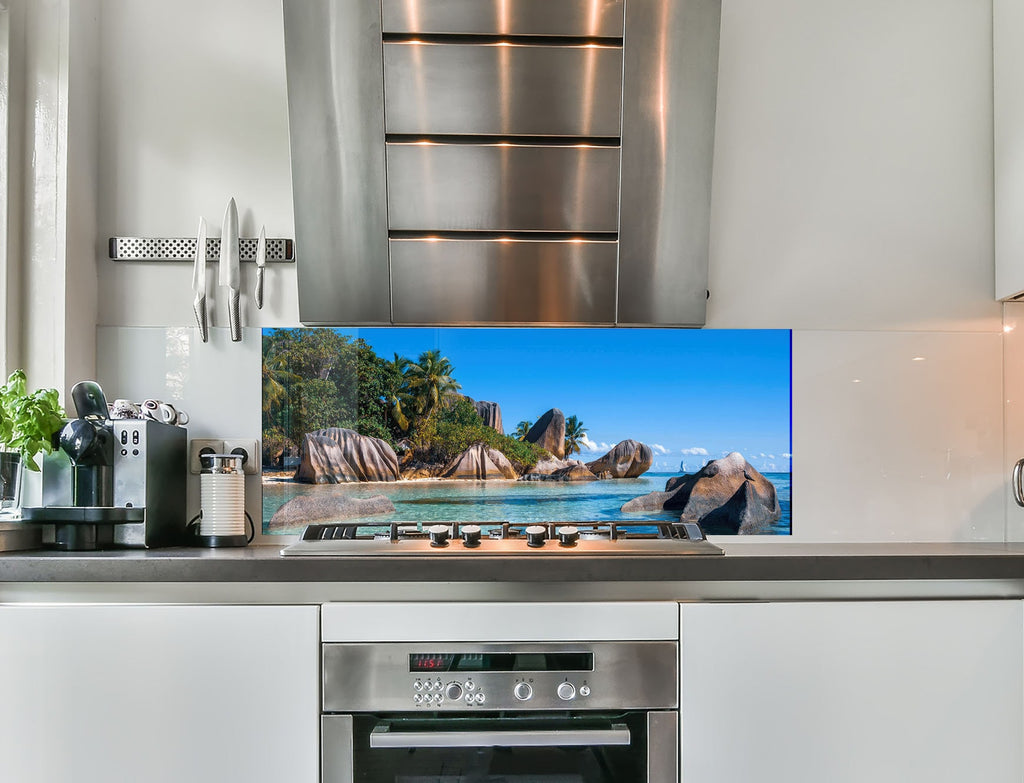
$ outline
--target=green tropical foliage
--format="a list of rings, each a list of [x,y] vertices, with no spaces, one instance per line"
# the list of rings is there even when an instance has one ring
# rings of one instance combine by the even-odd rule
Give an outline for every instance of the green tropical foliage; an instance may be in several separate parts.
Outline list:
[[[462,387],[452,376],[453,368],[449,360],[441,356],[439,350],[431,350],[421,353],[416,362],[408,364],[406,371],[403,376],[416,402],[416,413],[429,417],[447,397]]]
[[[566,457],[579,452],[587,430],[574,414],[566,419],[565,426],[564,452]]]
[[[402,383],[411,364],[410,360],[395,353],[393,360],[387,364],[393,378],[397,379],[387,399],[389,414],[394,424],[401,433],[408,433],[411,425],[411,418],[415,405],[414,397],[409,388],[408,383]]]
[[[288,386],[301,380],[298,376],[290,371],[283,355],[268,356],[264,354],[262,361],[262,407],[264,416],[280,411],[281,406],[288,402]]]
[[[281,329],[265,331],[263,335],[263,456],[265,465],[274,465],[286,450],[297,451],[304,433],[328,427],[352,428],[362,434],[392,440],[388,402],[397,387],[398,376],[390,365],[375,354],[370,346],[361,339],[354,339],[330,329]]]
[[[447,462],[475,443],[483,443],[503,453],[521,473],[528,471],[547,452],[523,440],[532,423],[520,422],[513,437],[504,435],[485,424],[470,401],[461,395],[453,364],[437,350],[424,351],[414,360],[394,354],[391,360],[382,359],[364,340],[344,335],[332,329],[276,329],[263,332],[263,450],[264,466],[280,465],[280,456],[289,451],[296,454],[305,433],[329,427],[343,427],[388,441],[394,448],[400,441],[410,446],[412,459],[432,463]],[[586,431],[580,426],[577,438]]]
[[[414,440],[415,457],[421,461],[435,463],[447,463],[474,444],[482,443],[503,453],[520,473],[528,472],[546,452],[538,446],[520,441],[500,433],[484,423],[469,400],[462,398],[455,401],[424,421]]]

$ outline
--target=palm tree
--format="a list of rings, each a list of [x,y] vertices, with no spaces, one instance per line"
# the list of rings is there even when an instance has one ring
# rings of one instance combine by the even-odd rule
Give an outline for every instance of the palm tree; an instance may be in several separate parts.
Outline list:
[[[565,430],[564,451],[566,458],[572,454],[580,452],[583,439],[587,430],[578,419],[576,415],[567,418],[565,422]]]
[[[264,356],[262,362],[262,410],[265,416],[269,415],[287,401],[288,393],[288,386],[302,379],[288,369],[288,363],[285,358],[279,355]]]
[[[409,386],[418,399],[417,411],[428,417],[449,393],[456,391],[462,387],[452,376],[454,369],[449,360],[441,356],[439,350],[432,350],[421,353],[415,364],[410,364],[407,371]]]
[[[392,361],[387,363],[397,382],[396,386],[388,399],[389,412],[395,423],[402,432],[408,432],[411,424],[410,416],[414,407],[414,397],[410,389],[408,374],[412,361],[394,352]]]
[[[512,437],[520,441],[525,441],[526,436],[532,427],[532,423],[526,420],[523,420],[518,423]]]

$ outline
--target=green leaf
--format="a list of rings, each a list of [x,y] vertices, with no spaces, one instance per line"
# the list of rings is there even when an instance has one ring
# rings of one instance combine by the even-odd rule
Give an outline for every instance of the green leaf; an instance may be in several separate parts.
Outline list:
[[[14,371],[0,390],[0,445],[9,450],[21,452],[23,464],[31,471],[40,471],[34,457],[40,453],[51,453],[53,449],[53,437],[64,425],[64,412],[59,403],[59,395],[56,389],[41,389],[28,394],[26,374],[21,369]]]

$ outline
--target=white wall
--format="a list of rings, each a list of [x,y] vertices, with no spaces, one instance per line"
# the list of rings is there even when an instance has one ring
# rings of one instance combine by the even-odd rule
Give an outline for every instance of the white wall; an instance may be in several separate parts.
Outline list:
[[[103,125],[100,147],[99,236],[195,236],[199,216],[206,216],[212,237],[219,236],[226,203],[233,196],[238,204],[241,236],[256,236],[262,224],[270,237],[293,237],[282,14],[280,0],[102,0],[100,111]],[[187,325],[192,323],[191,266],[186,264],[123,264],[106,260],[104,245],[99,265],[100,288],[104,292],[99,318],[100,325]],[[268,267],[266,308],[259,314],[249,301],[254,281],[250,264],[243,269],[243,319],[250,325],[295,325],[298,321],[294,268]],[[221,296],[212,314],[214,325],[227,325],[226,297]]]
[[[1001,307],[993,298],[992,23],[990,3],[969,0],[723,0],[710,266],[708,328],[794,328],[793,539],[811,541],[1004,540],[1006,530],[1003,436]],[[266,224],[270,236],[293,236],[280,0],[101,0],[99,235],[189,236],[203,214],[216,235],[228,196],[238,199],[244,236]],[[189,265],[118,264],[104,258],[100,249],[99,379],[110,387],[147,385],[157,397],[165,376],[140,377],[129,345],[164,344],[164,327],[187,327],[192,319]],[[223,434],[257,437],[259,406],[199,392],[186,402],[198,430],[217,432],[223,418],[250,431]],[[259,313],[243,295],[244,324],[297,325],[294,269],[273,268],[268,278],[268,305]],[[257,384],[250,350],[192,343],[193,351],[216,351],[221,372]],[[225,325],[224,299],[218,298],[214,324]],[[242,284],[251,291],[251,268]]]

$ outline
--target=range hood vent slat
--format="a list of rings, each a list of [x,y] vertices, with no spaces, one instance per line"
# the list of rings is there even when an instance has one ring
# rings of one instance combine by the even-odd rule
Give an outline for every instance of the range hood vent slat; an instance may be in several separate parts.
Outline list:
[[[437,144],[519,146],[558,146],[581,147],[621,147],[621,138],[617,136],[563,136],[471,134],[409,134],[389,133],[384,136],[387,144],[418,144],[422,145]]]
[[[383,30],[387,33],[430,33],[616,37],[623,36],[623,0],[503,0],[381,0]]]
[[[448,45],[457,44],[484,45],[540,46],[563,47],[579,47],[586,48],[597,47],[622,49],[623,37],[609,37],[554,35],[550,36],[534,35],[520,35],[496,33],[488,34],[444,33],[385,33],[381,36],[384,43],[413,43]]]
[[[619,235],[615,232],[578,232],[524,231],[437,231],[389,230],[389,239],[428,240],[469,240],[492,241],[548,241],[569,242],[573,241],[586,242],[617,242]]]

